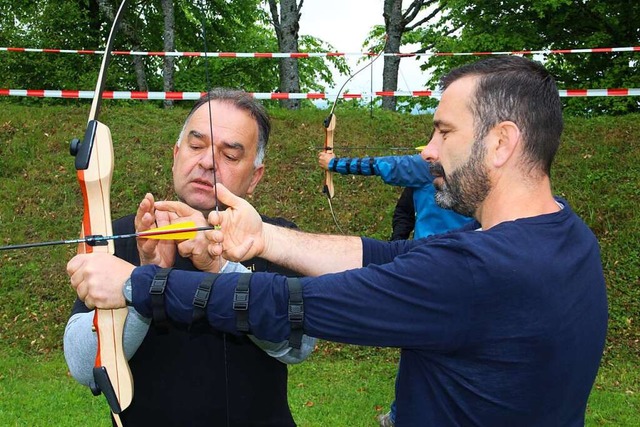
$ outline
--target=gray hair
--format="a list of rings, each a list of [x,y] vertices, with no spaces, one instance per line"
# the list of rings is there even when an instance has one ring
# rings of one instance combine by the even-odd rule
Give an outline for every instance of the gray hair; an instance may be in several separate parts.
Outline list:
[[[239,109],[248,113],[255,120],[258,127],[258,137],[256,155],[253,166],[258,167],[263,163],[271,128],[270,119],[263,105],[250,95],[244,91],[225,88],[214,88],[204,95],[194,104],[185,121],[176,143],[179,147],[184,134],[187,124],[197,109],[203,105],[210,101],[217,101],[230,104]]]

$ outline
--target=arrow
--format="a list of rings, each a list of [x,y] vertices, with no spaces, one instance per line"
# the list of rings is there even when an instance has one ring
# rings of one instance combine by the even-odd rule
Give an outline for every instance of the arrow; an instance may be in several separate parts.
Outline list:
[[[162,240],[185,240],[195,238],[197,231],[204,231],[216,228],[212,226],[205,226],[197,227],[194,221],[180,223],[172,224],[146,231],[127,234],[107,236],[95,235],[85,236],[84,238],[67,240],[62,240],[43,242],[0,246],[0,251],[4,250],[21,249],[56,245],[85,243],[91,246],[105,246],[109,240],[125,239],[138,237]]]
[[[415,149],[412,147],[394,147],[372,146],[351,147],[347,146],[340,146],[340,151],[371,150],[386,151],[384,150],[392,151],[410,151]],[[324,147],[312,147],[317,151],[324,150]],[[415,147],[416,150],[421,147]]]

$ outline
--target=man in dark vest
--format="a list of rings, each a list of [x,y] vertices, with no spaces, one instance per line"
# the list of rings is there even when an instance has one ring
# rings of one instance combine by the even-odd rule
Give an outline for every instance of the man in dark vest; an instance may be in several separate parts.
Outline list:
[[[304,360],[313,349],[314,341],[305,337],[301,349],[291,349],[287,344],[259,342],[251,337],[220,333],[208,327],[186,328],[156,318],[150,322],[130,308],[125,329],[124,345],[132,372],[135,389],[132,404],[119,415],[125,426],[295,426],[287,401],[287,364]],[[214,182],[222,182],[240,198],[252,194],[264,173],[263,161],[270,131],[270,120],[263,106],[243,91],[215,89],[197,101],[187,118],[173,150],[173,181],[177,198],[186,204],[179,216],[192,218],[200,225],[206,225],[207,214],[215,208]],[[116,256],[136,265],[154,264],[184,270],[198,270],[211,272],[264,271],[291,275],[295,273],[258,257],[239,264],[213,259],[202,249],[207,242],[200,233],[195,239],[182,242],[135,239],[116,240]],[[81,301],[76,300],[65,331],[64,350],[71,374],[80,382],[91,387],[94,380],[92,372],[96,351],[97,339],[91,329],[93,314]],[[153,195],[147,194],[135,214],[113,221],[114,234],[132,233],[168,223],[171,219],[163,212],[155,212]],[[267,222],[295,229],[295,224],[284,219],[262,217]]]

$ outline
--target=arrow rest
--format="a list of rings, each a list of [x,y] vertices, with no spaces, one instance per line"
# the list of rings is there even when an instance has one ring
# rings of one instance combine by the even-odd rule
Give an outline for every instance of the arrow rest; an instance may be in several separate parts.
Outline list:
[[[332,117],[333,117],[333,113],[331,113],[325,118],[323,123],[325,128],[328,128],[330,126]]]
[[[107,246],[108,244],[108,240],[102,235],[88,235],[90,236],[85,236],[85,243],[91,246]]]
[[[90,120],[87,125],[83,141],[81,143],[79,139],[75,138],[70,142],[69,150],[71,155],[75,157],[75,166],[76,170],[84,170],[88,169],[97,129],[98,123],[96,120]]]

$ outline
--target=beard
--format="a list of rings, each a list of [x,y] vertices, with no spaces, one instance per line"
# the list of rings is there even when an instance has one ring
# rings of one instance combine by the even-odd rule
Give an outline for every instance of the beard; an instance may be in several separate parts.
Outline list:
[[[464,216],[473,217],[478,207],[486,198],[491,188],[488,170],[484,164],[486,150],[482,140],[477,140],[473,143],[471,153],[466,163],[456,169],[448,175],[444,172],[442,164],[438,162],[430,164],[430,170],[433,176],[442,178],[442,183],[434,186],[436,190],[435,197],[436,204],[445,209],[450,209]]]

